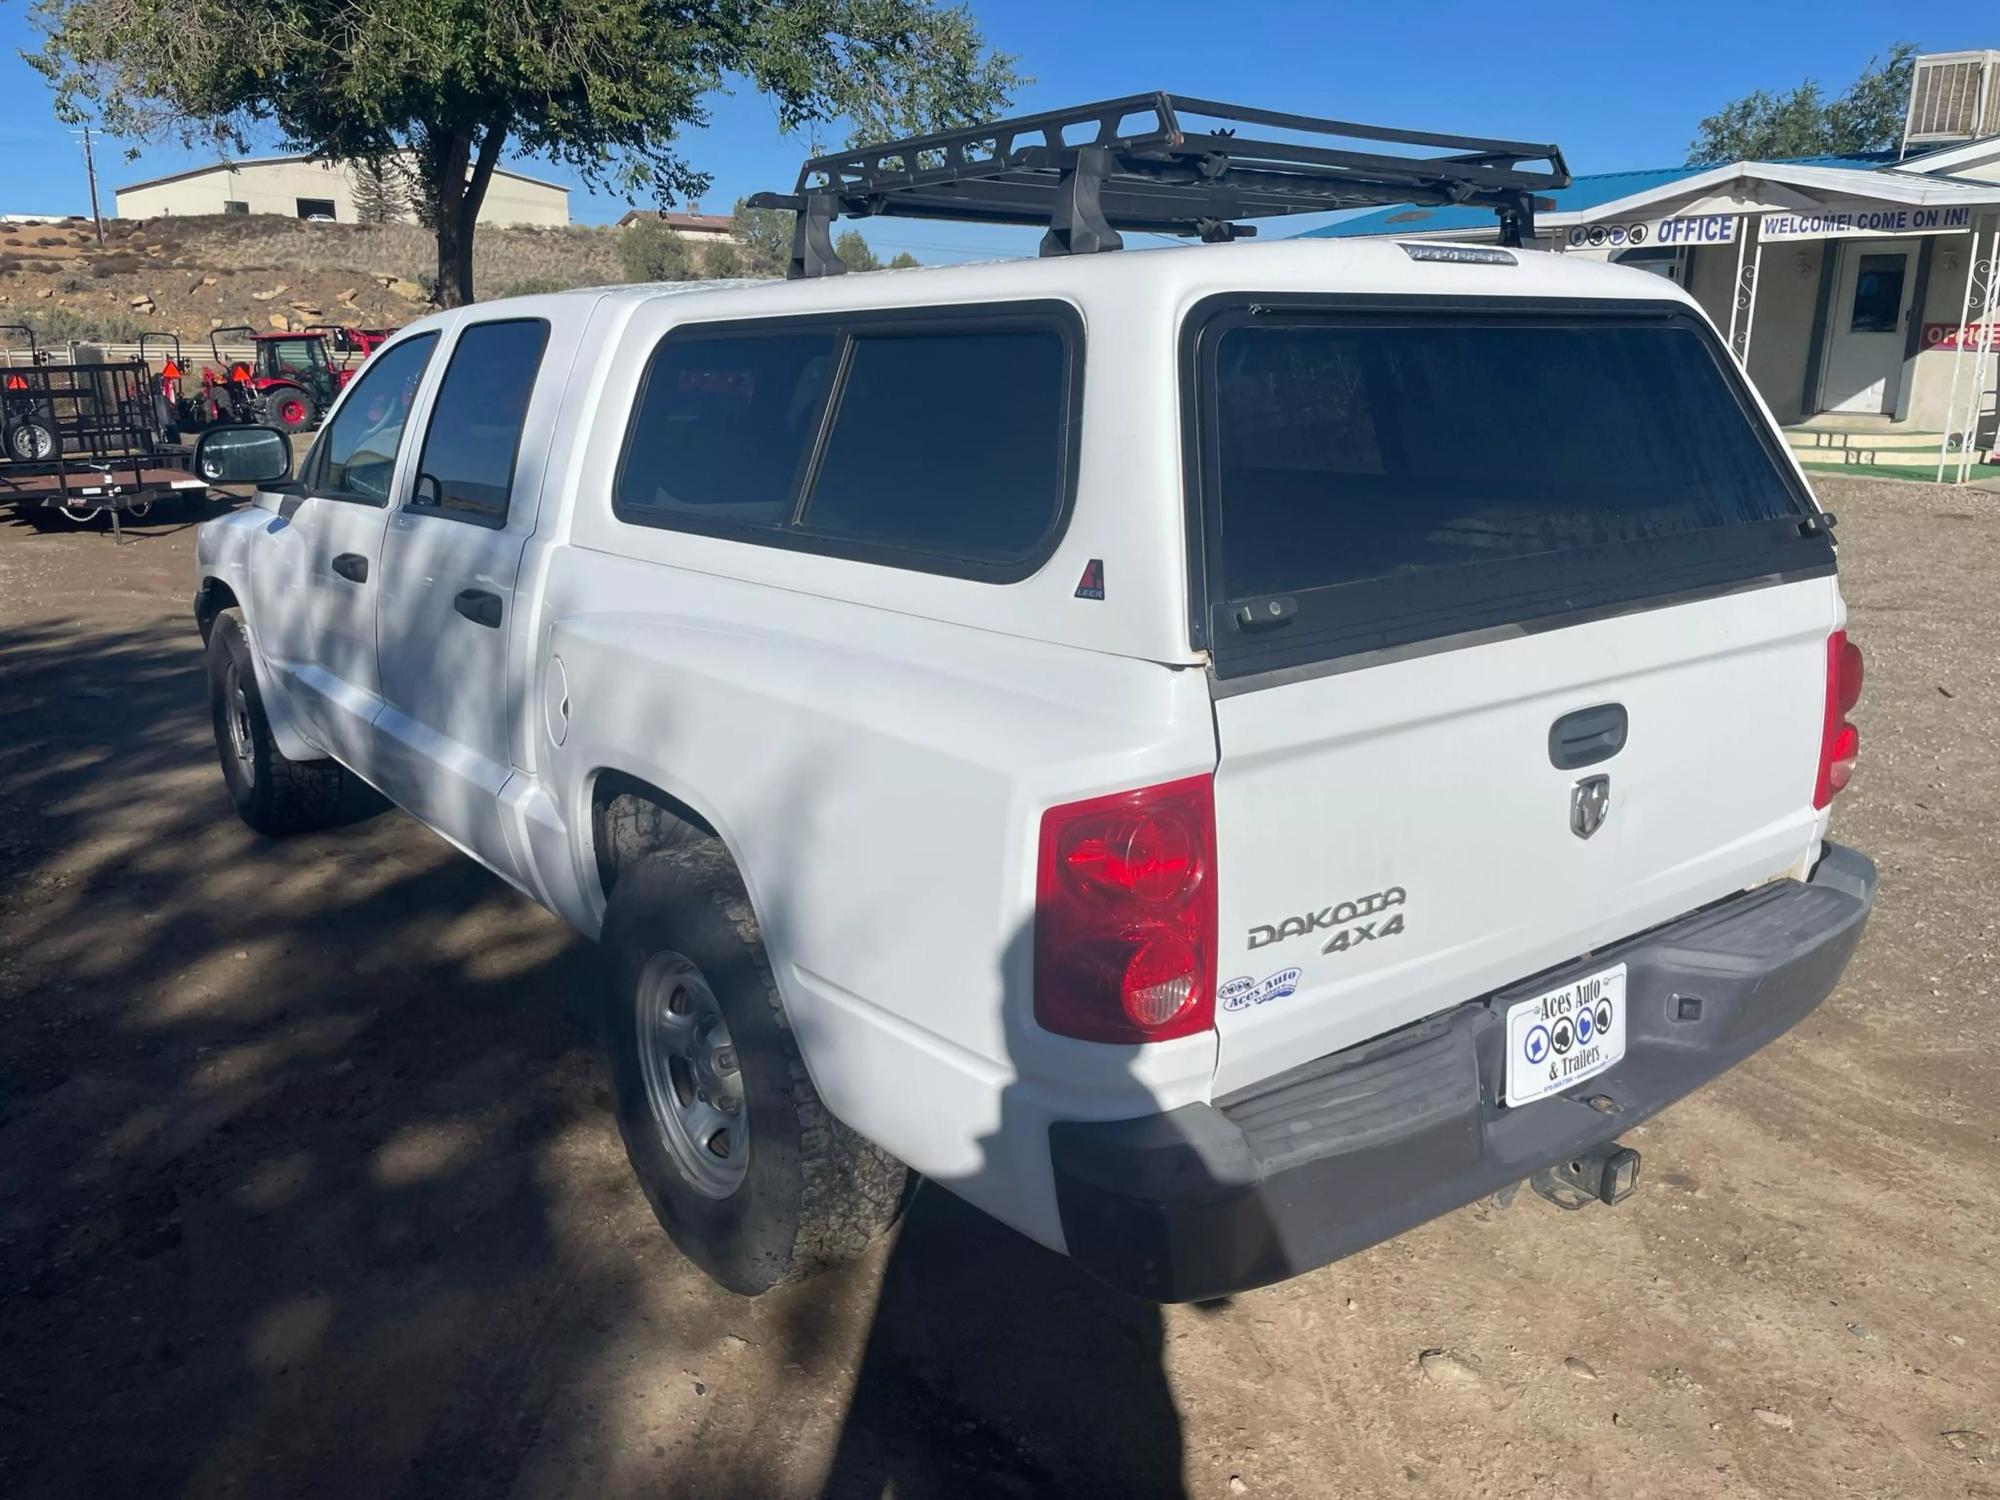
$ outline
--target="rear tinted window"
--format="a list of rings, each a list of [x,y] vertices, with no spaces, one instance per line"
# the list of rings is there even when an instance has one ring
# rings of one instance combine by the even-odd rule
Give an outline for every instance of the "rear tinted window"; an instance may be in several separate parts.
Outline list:
[[[857,338],[834,419],[804,516],[805,527],[816,534],[970,558],[1008,559],[1029,553],[1052,525],[1060,509],[1064,452],[1064,347],[1054,331],[1033,331]]]
[[[646,376],[617,489],[617,505],[627,518],[673,524],[673,518],[773,527],[788,525],[805,460],[818,431],[838,349],[836,334],[672,337],[661,345]]]
[[[1681,326],[1317,326],[1233,327],[1219,341],[1215,365],[1217,474],[1224,576],[1231,597],[1279,593],[1778,518],[1795,512],[1790,490],[1696,331]]]
[[[649,367],[617,483],[615,511],[622,519],[997,581],[1027,576],[1053,546],[1068,500],[1077,346],[1072,315],[941,309],[920,318],[826,319],[744,331],[676,333],[664,340]]]
[[[1559,313],[1495,301],[1476,307],[1222,303],[1197,312],[1184,347],[1195,397],[1199,555],[1196,561],[1195,640],[1212,648],[1222,677],[1297,666],[1501,626],[1554,622],[1832,565],[1831,544],[1798,525],[1806,503],[1712,333],[1690,316],[1634,304],[1581,304]]]

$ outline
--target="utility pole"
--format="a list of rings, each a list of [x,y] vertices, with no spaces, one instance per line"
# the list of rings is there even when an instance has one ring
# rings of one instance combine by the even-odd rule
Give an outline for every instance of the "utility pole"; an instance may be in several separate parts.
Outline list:
[[[93,219],[97,242],[101,248],[104,243],[104,230],[99,205],[92,148],[90,127],[86,125],[82,129],[82,138],[88,178]]]

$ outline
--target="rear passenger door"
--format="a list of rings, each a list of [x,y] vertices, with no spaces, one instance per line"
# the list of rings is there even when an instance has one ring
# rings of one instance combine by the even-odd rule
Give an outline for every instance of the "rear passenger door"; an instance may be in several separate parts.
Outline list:
[[[536,527],[542,470],[577,332],[553,338],[546,318],[517,317],[461,324],[429,409],[403,503],[391,517],[384,542],[377,610],[383,708],[375,729],[383,787],[394,799],[495,870],[515,879],[517,867],[504,835],[499,799],[512,767],[511,731],[519,694],[510,666],[526,651],[516,589],[525,543]]]

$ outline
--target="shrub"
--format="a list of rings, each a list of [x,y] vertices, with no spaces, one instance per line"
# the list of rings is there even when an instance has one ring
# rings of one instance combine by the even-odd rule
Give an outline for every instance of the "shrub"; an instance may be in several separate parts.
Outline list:
[[[87,312],[60,306],[20,308],[16,321],[31,327],[44,346],[76,342],[134,343],[142,333],[149,331],[150,325],[121,312]]]
[[[734,244],[720,243],[705,247],[702,257],[702,272],[705,277],[720,279],[739,278],[746,274],[745,257]]]
[[[569,281],[561,277],[549,276],[530,276],[503,285],[491,293],[492,298],[507,298],[537,295],[563,291],[572,289]]]
[[[625,281],[634,282],[678,281],[691,279],[696,275],[694,249],[688,241],[659,220],[639,220],[620,231],[619,255]]]

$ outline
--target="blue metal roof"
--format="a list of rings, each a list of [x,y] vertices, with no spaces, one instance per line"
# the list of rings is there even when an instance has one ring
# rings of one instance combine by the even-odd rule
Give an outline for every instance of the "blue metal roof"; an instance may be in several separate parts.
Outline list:
[[[1497,226],[1493,209],[1472,205],[1421,206],[1406,204],[1379,209],[1301,233],[1298,237],[1348,237],[1488,230]],[[1712,170],[1712,166],[1684,166],[1576,176],[1569,187],[1540,195],[1554,202],[1554,208],[1543,212],[1568,213],[1584,211]],[[1873,169],[1895,161],[1893,152],[1860,156],[1822,156],[1782,159],[1786,164]]]

